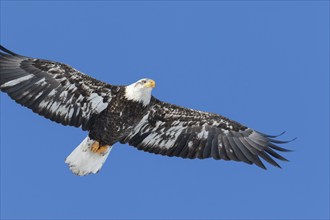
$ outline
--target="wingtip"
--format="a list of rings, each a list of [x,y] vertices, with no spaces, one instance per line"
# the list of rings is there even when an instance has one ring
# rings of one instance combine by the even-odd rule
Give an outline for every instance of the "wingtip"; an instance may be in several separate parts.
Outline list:
[[[290,141],[288,142],[291,142],[297,140],[297,137],[294,138]]]
[[[283,131],[283,132],[277,135],[271,135],[259,132],[259,133],[268,138],[276,138],[281,136],[287,132],[288,131]]]
[[[291,161],[285,158],[281,161],[288,162],[289,162]]]
[[[269,139],[270,142],[280,144],[284,144],[289,143],[296,140],[298,138],[296,137],[292,139],[287,141],[282,141],[270,138]]]
[[[20,56],[20,55],[13,52],[4,47],[5,46],[0,45],[0,50],[3,51],[3,52],[1,53],[3,56],[4,52],[3,54],[4,51],[5,53],[15,56]]]
[[[263,165],[255,164],[256,165],[260,168],[264,170],[267,170],[267,167],[266,166],[262,164]]]

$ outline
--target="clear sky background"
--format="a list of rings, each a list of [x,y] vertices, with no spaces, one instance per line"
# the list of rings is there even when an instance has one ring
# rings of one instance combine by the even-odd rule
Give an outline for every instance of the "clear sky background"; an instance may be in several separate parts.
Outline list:
[[[1,1],[1,44],[20,54],[64,62],[96,78],[112,84],[129,84],[143,77],[153,78],[158,84],[153,93],[159,99],[187,107],[221,114],[265,133],[276,134],[287,131],[283,139],[299,138],[285,147],[295,151],[284,154],[291,162],[281,162],[283,170],[269,166],[267,171],[241,163],[210,160],[188,160],[164,157],[143,152],[127,145],[116,144],[101,172],[87,177],[77,177],[70,172],[64,160],[88,133],[72,127],[65,127],[47,120],[18,105],[1,92],[1,218],[214,218],[218,219],[237,218],[329,219],[329,1],[186,1],[174,2],[170,1],[120,2],[115,1],[49,2]]]

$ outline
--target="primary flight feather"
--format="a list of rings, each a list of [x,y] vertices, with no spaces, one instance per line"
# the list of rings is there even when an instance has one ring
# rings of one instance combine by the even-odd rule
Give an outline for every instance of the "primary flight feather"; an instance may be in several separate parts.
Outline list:
[[[152,90],[155,86],[155,82],[150,79],[142,79],[128,86],[118,86],[105,83],[88,76],[69,66],[62,63],[18,55],[0,45],[0,89],[7,94],[18,103],[51,120],[61,124],[78,127],[89,132],[87,136],[77,148],[67,157],[66,161],[72,172],[78,175],[85,175],[98,172],[107,158],[115,142],[127,143],[141,150],[157,154],[187,158],[210,158],[226,160],[242,161],[249,164],[254,164],[265,169],[264,165],[260,158],[275,166],[280,167],[274,158],[285,161],[287,160],[275,151],[289,151],[276,145],[287,142],[275,140],[275,136],[266,135],[227,118],[217,114],[188,109],[160,101],[151,95]]]

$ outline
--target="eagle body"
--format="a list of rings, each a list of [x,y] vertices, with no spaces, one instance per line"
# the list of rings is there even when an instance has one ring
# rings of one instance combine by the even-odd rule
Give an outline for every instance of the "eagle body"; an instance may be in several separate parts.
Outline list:
[[[78,127],[88,132],[88,136],[75,148],[65,161],[73,173],[81,176],[98,172],[106,160],[114,144],[118,142],[131,145],[140,150],[156,154],[194,159],[212,158],[218,160],[227,160],[240,161],[266,169],[261,159],[275,166],[280,167],[274,159],[288,161],[277,152],[290,151],[277,145],[289,141],[278,141],[275,136],[267,135],[218,114],[205,112],[182,107],[161,101],[151,95],[155,82],[150,79],[142,79],[128,86],[113,85],[97,80],[65,64],[47,60],[32,58],[20,55],[0,46],[0,89],[18,103],[30,109],[39,115],[63,125]]]
[[[148,109],[149,105],[145,106],[141,103],[136,101],[128,100],[125,96],[125,92],[126,88],[123,86],[115,88],[115,92],[113,92],[111,101],[109,102],[109,106],[98,115],[93,120],[89,129],[89,137],[95,140],[99,140],[101,145],[112,145],[120,140],[130,133],[135,126],[141,119],[142,117]]]

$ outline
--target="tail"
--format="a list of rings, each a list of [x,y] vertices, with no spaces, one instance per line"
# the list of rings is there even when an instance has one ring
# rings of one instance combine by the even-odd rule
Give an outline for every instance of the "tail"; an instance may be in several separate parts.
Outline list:
[[[92,173],[95,174],[101,169],[109,154],[112,148],[112,146],[108,147],[107,150],[102,153],[97,153],[92,151],[92,146],[96,141],[91,139],[87,136],[81,143],[78,147],[76,147],[72,153],[66,158],[65,163],[67,163],[71,171],[75,174],[80,176],[84,176]]]

